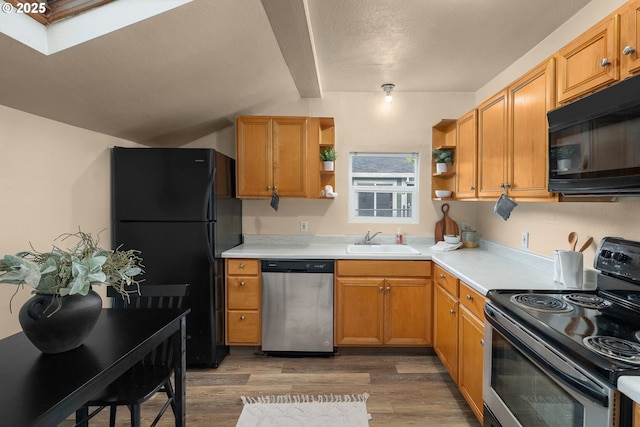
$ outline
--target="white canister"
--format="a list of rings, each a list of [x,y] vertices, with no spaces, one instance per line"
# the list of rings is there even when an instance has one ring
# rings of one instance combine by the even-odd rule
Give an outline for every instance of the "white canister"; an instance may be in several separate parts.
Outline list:
[[[573,251],[557,251],[558,253],[560,267],[560,271],[562,282],[567,288],[580,289],[583,287],[583,255],[581,252]]]

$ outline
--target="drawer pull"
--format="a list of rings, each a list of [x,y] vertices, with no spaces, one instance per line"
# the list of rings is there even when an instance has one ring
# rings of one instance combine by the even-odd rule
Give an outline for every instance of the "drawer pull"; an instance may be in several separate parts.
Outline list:
[[[241,321],[245,320],[245,316],[243,315],[241,315],[240,318]]]
[[[603,58],[600,62],[600,66],[603,67],[607,67],[605,66],[611,65],[611,61],[607,58]]]
[[[467,300],[472,301],[474,299],[472,295],[468,294],[467,293],[466,298]]]
[[[445,275],[441,273],[440,276],[439,274],[440,279],[445,279]]]
[[[240,263],[239,266],[239,268],[245,268],[245,264],[244,263]]]
[[[240,281],[239,284],[240,287],[244,287],[245,286],[245,282],[244,281]]]

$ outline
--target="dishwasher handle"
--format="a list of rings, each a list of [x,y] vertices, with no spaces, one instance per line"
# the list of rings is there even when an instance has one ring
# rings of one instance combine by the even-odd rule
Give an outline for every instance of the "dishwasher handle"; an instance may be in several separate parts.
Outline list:
[[[334,260],[303,260],[295,259],[297,260],[278,259],[276,260],[262,260],[261,265],[261,269],[263,273],[274,272],[279,272],[292,273],[296,272],[305,273],[334,273]]]

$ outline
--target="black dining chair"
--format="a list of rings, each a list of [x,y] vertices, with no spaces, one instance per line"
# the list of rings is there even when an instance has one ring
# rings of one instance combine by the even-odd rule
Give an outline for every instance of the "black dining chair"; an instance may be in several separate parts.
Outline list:
[[[117,406],[126,406],[130,409],[131,427],[140,427],[140,406],[158,392],[164,392],[168,398],[151,425],[154,427],[170,406],[175,414],[175,397],[171,379],[173,375],[172,361],[173,351],[173,340],[169,338],[150,353],[141,361],[118,378],[96,397],[88,402],[80,409],[76,411],[76,426],[88,426],[88,421],[105,408],[110,407],[110,427],[115,426]],[[189,288],[189,284],[172,284],[168,285],[140,285],[140,295],[136,292],[129,294],[129,301],[125,300],[115,289],[108,287],[106,296],[111,297],[113,308],[142,309],[178,309],[182,307]],[[90,414],[89,407],[97,407]]]

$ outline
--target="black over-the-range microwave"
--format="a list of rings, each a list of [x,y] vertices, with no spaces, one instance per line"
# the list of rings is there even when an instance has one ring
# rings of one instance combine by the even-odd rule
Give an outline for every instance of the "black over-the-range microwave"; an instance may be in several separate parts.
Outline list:
[[[594,93],[582,99],[548,112],[549,132],[549,191],[570,195],[593,195],[640,196],[640,74]]]

